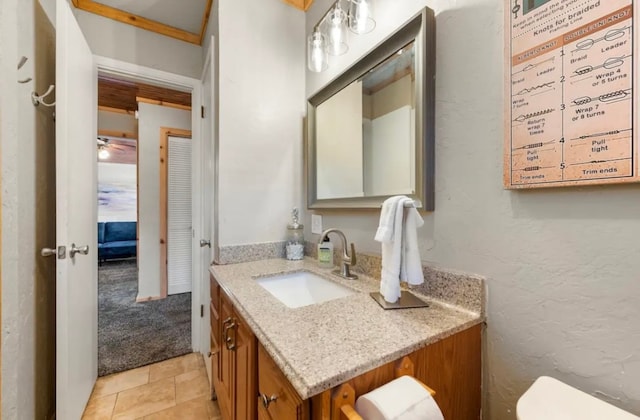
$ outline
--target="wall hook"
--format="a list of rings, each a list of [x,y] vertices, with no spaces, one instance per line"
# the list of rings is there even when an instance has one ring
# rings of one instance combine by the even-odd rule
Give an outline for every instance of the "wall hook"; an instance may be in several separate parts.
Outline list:
[[[24,56],[22,56],[18,63],[17,68],[19,70],[23,67],[26,62],[27,62],[28,58]],[[18,80],[18,83],[22,84],[30,82],[33,79],[30,77],[24,79]]]
[[[33,103],[35,107],[41,104],[44,106],[49,107],[55,106],[55,102],[49,103],[44,102],[44,99],[50,94],[51,94],[55,87],[54,85],[50,85],[48,89],[44,94],[40,95],[39,96],[36,92],[32,92],[32,103]]]

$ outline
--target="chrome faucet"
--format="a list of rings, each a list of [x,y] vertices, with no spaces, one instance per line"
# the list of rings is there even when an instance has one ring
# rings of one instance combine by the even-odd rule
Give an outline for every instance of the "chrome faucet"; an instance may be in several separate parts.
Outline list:
[[[341,265],[340,269],[334,270],[334,273],[339,275],[344,278],[353,280],[358,278],[358,276],[350,273],[350,267],[356,265],[356,256],[355,247],[353,243],[351,243],[351,256],[348,252],[347,242],[346,238],[343,232],[335,228],[331,228],[324,231],[320,236],[318,243],[322,243],[327,236],[331,233],[336,233],[340,238],[342,242],[342,248],[343,252]]]

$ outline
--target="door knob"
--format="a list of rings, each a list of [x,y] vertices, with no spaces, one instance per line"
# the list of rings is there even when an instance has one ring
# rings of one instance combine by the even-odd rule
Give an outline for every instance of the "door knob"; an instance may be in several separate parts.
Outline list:
[[[72,258],[78,253],[82,255],[87,255],[89,252],[89,246],[87,245],[79,247],[76,247],[75,243],[72,243],[71,248],[69,252],[70,258]]]
[[[210,248],[211,248],[211,244],[210,240],[201,239],[200,242],[200,247],[204,247],[206,246]]]
[[[41,256],[45,257],[57,255],[57,251],[56,249],[48,248],[42,248],[41,251]]]
[[[65,259],[66,257],[66,247],[64,246],[60,246],[56,249],[57,248],[42,248],[40,253],[42,257],[57,256],[58,259]]]

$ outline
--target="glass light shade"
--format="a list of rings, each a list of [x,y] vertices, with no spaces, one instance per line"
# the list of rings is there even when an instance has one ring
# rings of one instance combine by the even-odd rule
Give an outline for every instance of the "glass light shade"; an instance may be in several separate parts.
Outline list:
[[[105,148],[100,148],[99,152],[98,153],[98,157],[103,160],[109,158],[110,154]]]
[[[308,52],[308,67],[311,72],[322,72],[328,68],[328,55],[325,35],[316,30],[308,38],[308,44],[307,48]]]
[[[342,9],[338,3],[335,8],[328,13],[327,20],[328,50],[330,55],[340,55],[344,54],[348,51],[347,36],[347,14]]]
[[[354,33],[363,34],[371,32],[376,27],[376,23],[373,17],[373,0],[349,0],[349,27]]]

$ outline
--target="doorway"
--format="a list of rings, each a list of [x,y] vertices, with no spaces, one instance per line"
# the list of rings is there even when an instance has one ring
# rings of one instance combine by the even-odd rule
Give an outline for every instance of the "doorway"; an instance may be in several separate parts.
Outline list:
[[[179,184],[179,203],[191,200],[191,150],[182,148],[176,156],[167,155],[168,149],[162,142],[166,126],[179,127],[180,133],[191,133],[191,94],[141,81],[133,77],[115,77],[111,75],[98,74],[98,260],[98,377],[143,366],[192,352],[192,331],[191,262],[176,268],[186,286],[168,293],[165,280],[166,266],[178,245],[178,252],[191,252],[191,207],[185,212],[178,208],[178,217],[168,218],[161,210],[171,203],[168,186]],[[164,171],[171,161],[173,172]],[[167,237],[166,232],[179,234]]]

